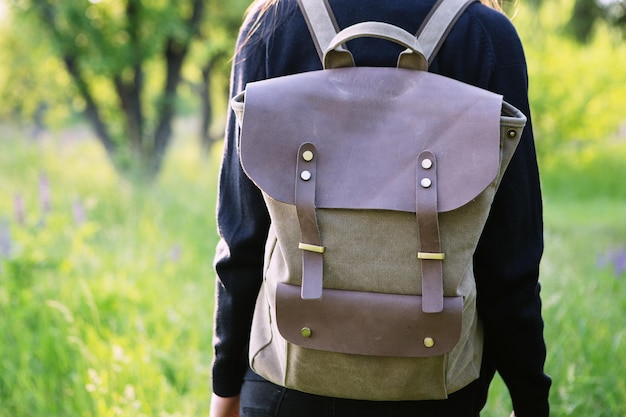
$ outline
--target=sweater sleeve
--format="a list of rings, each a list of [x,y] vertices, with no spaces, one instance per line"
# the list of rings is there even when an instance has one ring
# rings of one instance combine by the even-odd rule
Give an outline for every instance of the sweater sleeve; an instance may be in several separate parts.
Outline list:
[[[263,252],[269,224],[269,217],[260,191],[248,178],[242,170],[237,152],[238,130],[234,114],[231,110],[227,119],[227,127],[219,183],[217,210],[217,225],[220,238],[215,255],[215,269],[217,274],[213,341],[214,351],[212,373],[212,388],[214,393],[223,397],[235,396],[239,393],[247,366],[247,353],[250,329],[255,302],[262,280]],[[259,37],[249,35],[250,29],[254,24],[254,16],[250,15],[241,29],[231,72],[231,97],[242,91],[248,82],[265,78],[265,48]]]
[[[543,369],[546,355],[541,308],[539,277],[539,266],[543,250],[542,201],[532,125],[528,100],[528,84],[526,66],[523,51],[516,34],[511,33],[509,38],[517,42],[501,46],[495,45],[496,54],[500,46],[505,50],[500,55],[510,55],[495,62],[507,63],[495,68],[489,83],[489,89],[503,95],[505,100],[523,112],[528,118],[520,143],[503,178],[476,253],[474,266],[478,291],[478,308],[485,332],[485,361],[500,374],[509,390],[517,417],[545,417],[549,415],[548,395],[551,382]]]

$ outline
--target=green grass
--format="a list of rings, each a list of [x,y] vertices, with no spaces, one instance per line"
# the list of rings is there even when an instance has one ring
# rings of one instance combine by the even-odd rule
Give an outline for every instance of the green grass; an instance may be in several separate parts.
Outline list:
[[[72,416],[195,416],[208,414],[214,276],[211,262],[216,241],[214,211],[219,148],[208,158],[203,158],[192,140],[179,140],[170,153],[162,178],[150,188],[136,187],[117,179],[96,143],[84,140],[55,139],[34,143],[16,138],[0,141],[0,257],[0,417]],[[552,399],[553,416],[626,416],[626,331],[623,323],[626,310],[626,274],[619,270],[622,253],[626,250],[626,191],[624,187],[626,150],[618,145],[608,150],[594,150],[594,156],[579,152],[542,162],[545,197],[546,251],[541,271],[548,349],[547,371],[554,379]],[[485,417],[510,415],[510,403],[501,380],[494,383]],[[47,180],[51,196],[49,210],[41,200],[40,183]],[[15,208],[16,198],[23,203],[22,221]]]
[[[58,140],[35,144],[4,140],[0,145],[0,185],[4,197],[0,203],[0,220],[5,248],[0,276],[0,416],[187,416],[209,414],[213,276],[212,259],[216,238],[214,215],[216,159],[200,158],[194,147],[183,144],[173,149],[162,177],[153,187],[141,189],[117,179],[95,143],[83,141],[68,144]],[[50,208],[45,210],[39,188],[43,177],[47,179],[51,195]],[[15,199],[23,201],[23,215],[16,214]]]
[[[597,199],[589,201],[553,199],[547,195],[545,202],[546,246],[541,275],[545,333],[548,350],[546,370],[553,379],[551,402],[553,416],[591,416],[626,417],[626,329],[624,322],[626,311],[626,273],[622,268],[626,267],[626,200]],[[489,412],[485,413],[486,417],[504,416],[511,408],[503,383],[499,380],[492,386]]]
[[[544,192],[545,240],[546,248],[542,264],[541,277],[546,342],[548,347],[546,370],[552,377],[551,403],[553,416],[625,417],[626,412],[626,327],[623,320],[626,315],[626,182],[626,169],[623,163],[626,153],[625,145],[613,146],[609,145],[602,150],[595,149],[590,152],[564,153],[544,164],[543,174]],[[492,386],[487,417],[509,415],[511,407],[503,382],[498,379]]]
[[[555,414],[562,415],[626,416],[626,328],[623,323],[626,310],[626,206],[626,200],[616,201],[600,199],[582,204],[572,200],[551,205],[548,199],[546,214],[550,225],[546,238],[549,245],[543,278],[546,316],[551,320],[546,331],[547,340],[551,348],[548,365],[556,380],[553,392]]]

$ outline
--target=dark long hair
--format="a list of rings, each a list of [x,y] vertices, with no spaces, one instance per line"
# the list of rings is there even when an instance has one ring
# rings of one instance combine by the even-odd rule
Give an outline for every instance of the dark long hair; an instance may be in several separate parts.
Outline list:
[[[263,25],[262,23],[271,9],[273,9],[273,14],[276,15],[279,3],[284,3],[279,0],[254,0],[245,12],[245,21],[244,25],[249,28],[247,32],[246,37],[240,40],[239,48],[248,43],[253,36],[258,32]]]

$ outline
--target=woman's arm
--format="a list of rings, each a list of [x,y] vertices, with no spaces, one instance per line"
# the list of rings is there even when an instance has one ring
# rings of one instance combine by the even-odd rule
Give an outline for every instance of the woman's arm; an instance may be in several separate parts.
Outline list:
[[[244,374],[247,368],[247,354],[250,328],[257,294],[262,281],[263,252],[269,223],[269,217],[260,191],[247,177],[241,167],[237,150],[238,130],[233,111],[229,112],[219,183],[217,210],[217,224],[220,237],[215,256],[215,268],[217,272],[214,337],[214,354],[212,378],[213,392],[222,398],[234,397],[239,394]],[[265,48],[258,36],[248,36],[255,21],[254,13],[246,19],[239,36],[231,74],[231,97],[242,91],[247,83],[265,78]]]
[[[211,401],[211,405],[209,417],[239,417],[239,396],[231,397],[220,397],[213,393]]]
[[[503,379],[510,392],[515,412],[519,417],[536,416],[549,416],[548,396],[551,380],[544,372],[546,350],[543,333],[539,278],[539,266],[543,250],[542,200],[528,97],[526,66],[521,45],[517,42],[506,46],[506,54],[517,54],[517,58],[506,57],[505,64],[496,68],[490,80],[490,89],[503,95],[505,100],[519,109],[529,118],[519,145],[497,192],[490,216],[484,231],[475,256],[475,272],[478,290],[478,310],[485,329],[485,360],[493,365]]]

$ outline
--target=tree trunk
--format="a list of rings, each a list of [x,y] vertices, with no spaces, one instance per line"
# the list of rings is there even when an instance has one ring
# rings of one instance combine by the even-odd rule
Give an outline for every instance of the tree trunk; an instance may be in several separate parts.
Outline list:
[[[98,139],[102,144],[110,158],[114,161],[119,146],[114,141],[102,119],[97,105],[91,94],[86,81],[84,80],[74,57],[68,56],[64,56],[64,62],[67,70],[74,82],[81,96],[85,102],[85,114],[89,122],[92,126]]]
[[[184,60],[188,52],[192,37],[197,34],[204,11],[204,0],[193,0],[193,12],[186,23],[190,29],[190,34],[183,43],[171,38],[168,40],[164,55],[166,63],[166,78],[160,105],[159,108],[159,122],[154,133],[154,138],[152,154],[152,161],[150,169],[154,175],[159,172],[168,146],[171,138],[172,128],[172,122],[174,115],[175,107],[176,91],[182,77],[181,71]]]
[[[155,131],[152,152],[152,166],[150,169],[156,173],[160,170],[165,153],[171,137],[172,129],[172,124],[175,107],[176,91],[181,79],[181,73],[182,65],[188,49],[188,45],[182,45],[171,39],[169,39],[165,53],[166,69],[166,78],[161,101],[159,104],[159,121]]]
[[[143,89],[143,79],[144,79],[141,56],[141,46],[139,36],[139,32],[141,29],[141,0],[128,0],[126,9],[127,25],[126,29],[129,34],[131,50],[132,50],[132,68],[130,72],[132,75],[132,79],[125,79],[121,73],[114,76],[113,80],[116,91],[120,100],[120,105],[126,118],[126,132],[134,151],[140,154],[143,152],[142,148],[144,144],[144,119],[141,101],[141,97]]]
[[[119,101],[119,108],[124,118],[124,138],[114,138],[105,123],[99,104],[93,95],[84,71],[79,62],[81,55],[75,47],[75,34],[70,33],[66,34],[57,16],[56,4],[46,0],[34,0],[34,5],[44,25],[48,27],[59,46],[67,70],[74,82],[80,95],[85,102],[85,113],[86,117],[116,168],[123,175],[145,181],[152,181],[160,171],[167,148],[171,139],[177,89],[182,77],[182,68],[193,38],[197,36],[205,8],[205,0],[187,0],[191,7],[191,13],[184,23],[188,29],[182,37],[178,34],[170,36],[166,42],[162,55],[166,68],[165,80],[157,107],[156,124],[152,132],[147,132],[145,115],[141,100],[144,87],[144,75],[141,40],[143,7],[142,0],[126,0],[126,16],[125,28],[129,36],[129,43],[132,59],[126,63],[126,67],[110,77]],[[128,147],[134,159],[133,163],[128,163],[121,158],[127,155],[121,151]]]

